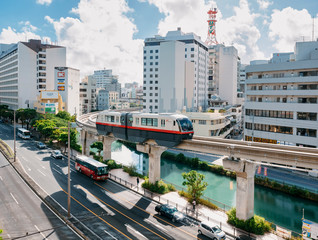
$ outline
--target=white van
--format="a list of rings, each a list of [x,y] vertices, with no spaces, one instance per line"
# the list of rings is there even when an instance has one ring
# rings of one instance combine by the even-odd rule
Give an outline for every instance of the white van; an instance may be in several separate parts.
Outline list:
[[[216,225],[208,221],[203,221],[199,224],[198,233],[201,234],[202,234],[214,240],[225,240],[226,238],[225,233]]]

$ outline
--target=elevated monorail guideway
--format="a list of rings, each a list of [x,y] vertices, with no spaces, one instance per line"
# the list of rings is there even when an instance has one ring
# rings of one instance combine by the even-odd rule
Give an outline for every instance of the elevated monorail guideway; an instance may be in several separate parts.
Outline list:
[[[223,160],[223,164],[224,168],[232,170],[236,172],[237,179],[236,204],[236,216],[240,219],[245,220],[251,218],[254,214],[254,178],[256,166],[260,164],[271,165],[279,167],[285,167],[308,171],[312,169],[318,169],[318,149],[305,148],[299,147],[270,144],[264,143],[248,142],[226,139],[207,137],[193,137],[193,139],[181,141],[175,148],[191,151],[209,154],[216,154],[228,156],[230,157]],[[81,139],[83,152],[84,156],[89,154],[89,146],[96,141],[103,141],[103,159],[111,159],[111,143],[116,140],[113,134],[107,136],[99,135],[96,128],[96,120],[99,112],[95,112],[78,117],[76,121],[78,125],[82,128],[81,133]],[[150,139],[143,143],[137,143],[137,150],[149,154],[149,181],[154,183],[160,179],[160,155],[168,148],[165,146],[160,146],[154,141]]]

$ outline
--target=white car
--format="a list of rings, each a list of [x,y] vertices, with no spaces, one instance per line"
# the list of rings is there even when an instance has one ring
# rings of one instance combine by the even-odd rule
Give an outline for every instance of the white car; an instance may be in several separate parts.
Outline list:
[[[225,240],[226,238],[225,233],[216,225],[208,221],[203,221],[199,224],[198,233],[201,234],[202,234],[214,240]]]
[[[57,150],[53,150],[55,151],[52,151],[51,156],[57,159],[60,158],[58,159],[62,159],[63,155],[62,156],[61,151]]]

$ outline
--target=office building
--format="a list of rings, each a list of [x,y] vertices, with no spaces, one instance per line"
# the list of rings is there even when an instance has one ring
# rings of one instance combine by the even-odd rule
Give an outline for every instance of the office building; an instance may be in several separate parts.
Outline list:
[[[152,38],[146,38],[144,42],[144,52],[143,56],[144,60],[143,81],[143,108],[145,112],[171,112],[180,111],[184,108],[193,111],[207,108],[207,92],[208,88],[207,75],[208,51],[207,47],[198,36],[193,33],[183,33],[179,27],[177,31],[169,31],[165,37],[157,35]]]
[[[80,114],[85,114],[97,109],[97,102],[96,79],[92,76],[88,76],[84,78],[80,84]]]
[[[65,111],[69,112],[71,115],[78,114],[79,112],[80,106],[79,108],[80,96],[79,86],[80,78],[80,72],[79,70],[68,67],[55,67],[55,83],[54,90],[57,90],[61,96],[63,101],[65,104]]]
[[[37,101],[37,95],[39,95],[41,90],[54,90],[54,66],[66,66],[66,48],[59,46],[46,44],[42,44],[40,40],[30,40],[27,42],[19,42],[15,44],[0,44],[0,104],[5,104],[9,106],[9,108],[15,109],[28,107],[33,108],[33,104]]]
[[[297,146],[312,147],[318,148],[318,141],[317,137],[318,125],[317,117],[318,111],[318,41],[310,42],[296,42],[294,53],[275,53],[270,61],[262,64],[257,64],[246,66],[246,74],[245,123],[245,140]]]

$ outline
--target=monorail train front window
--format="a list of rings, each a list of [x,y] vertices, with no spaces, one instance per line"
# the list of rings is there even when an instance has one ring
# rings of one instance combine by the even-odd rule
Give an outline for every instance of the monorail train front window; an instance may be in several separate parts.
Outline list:
[[[193,126],[190,120],[186,118],[182,119],[178,119],[177,121],[178,121],[181,128],[183,132],[193,131]]]

